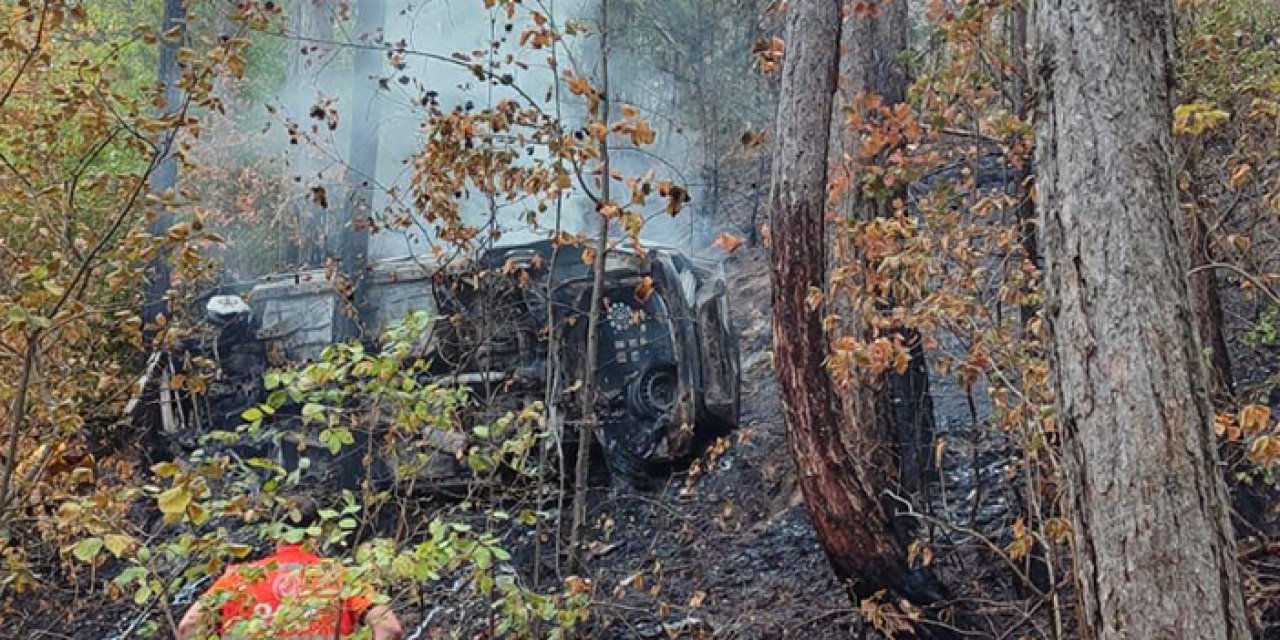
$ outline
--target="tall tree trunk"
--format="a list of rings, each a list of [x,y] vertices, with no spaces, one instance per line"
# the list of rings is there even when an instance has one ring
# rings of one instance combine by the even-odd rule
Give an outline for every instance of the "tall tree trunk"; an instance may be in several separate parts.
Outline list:
[[[865,453],[878,441],[866,422],[843,418],[834,408],[836,391],[824,365],[828,351],[822,323],[823,310],[810,306],[810,291],[824,289],[826,264],[825,213],[827,186],[827,152],[835,87],[839,23],[838,3],[831,0],[796,0],[788,9],[786,33],[787,49],[783,67],[776,124],[777,137],[772,177],[770,239],[775,362],[784,402],[789,444],[797,466],[798,481],[819,539],[837,576],[848,583],[855,601],[884,590],[922,604],[940,599],[940,587],[926,574],[908,570],[902,543],[895,537],[879,499],[881,475]]]
[[[839,73],[840,96],[844,105],[850,105],[857,96],[864,93],[878,95],[887,106],[904,103],[909,85],[909,75],[900,57],[907,49],[907,34],[909,25],[908,4],[905,0],[879,0],[871,3],[861,3],[869,6],[862,10],[851,4],[845,6],[849,9],[843,19]]]
[[[186,11],[184,0],[164,0],[161,34],[178,28],[178,36],[159,40],[158,83],[163,87],[164,99],[163,116],[176,115],[182,102],[182,93],[179,87],[182,72],[178,62],[178,53],[186,34]],[[159,317],[169,315],[167,295],[171,282],[171,270],[168,250],[161,250],[146,268],[147,286],[144,296],[142,317],[146,326],[151,327]],[[175,188],[178,174],[178,162],[172,151],[176,127],[170,127],[159,142],[159,147],[165,154],[149,177],[149,188],[154,193],[161,193]],[[151,235],[163,239],[173,222],[172,215],[163,208],[147,229]]]
[[[1035,4],[1033,22],[1041,100],[1037,136],[1042,244],[1046,262],[1046,308],[1057,397],[1057,420],[1063,435],[1072,516],[1082,638],[1249,638],[1224,485],[1219,473],[1208,388],[1186,287],[1186,262],[1174,176],[1171,131],[1173,68],[1172,3],[1167,0],[1041,0]]]
[[[345,337],[354,337],[360,334],[360,319],[364,314],[364,284],[368,262],[369,244],[380,147],[380,111],[379,80],[385,53],[382,47],[386,4],[381,0],[361,0],[357,8],[356,39],[362,46],[355,51],[352,81],[352,97],[354,108],[349,144],[350,154],[347,170],[347,202],[346,219],[340,238],[339,259],[348,301],[339,324]]]
[[[878,158],[862,158],[859,151],[860,144],[844,124],[844,110],[856,108],[860,97],[877,95],[886,107],[905,102],[910,77],[900,57],[907,51],[908,7],[906,0],[882,0],[863,7],[845,6],[840,42],[837,94],[831,139],[832,162],[848,171],[852,186],[849,194],[837,205],[843,219],[864,219],[895,216],[891,203],[895,199],[906,199],[905,186],[893,197],[877,201],[864,197],[858,187],[861,171],[866,164],[877,162]],[[849,394],[876,394],[875,398],[849,398],[849,411],[858,412],[860,407],[875,408],[857,419],[875,423],[896,455],[886,474],[900,482],[906,492],[914,495],[924,488],[931,459],[929,453],[936,428],[927,367],[920,334],[910,327],[896,327],[892,333],[910,349],[911,361],[905,373],[887,373],[875,389],[850,389]],[[863,113],[874,120],[875,114]]]

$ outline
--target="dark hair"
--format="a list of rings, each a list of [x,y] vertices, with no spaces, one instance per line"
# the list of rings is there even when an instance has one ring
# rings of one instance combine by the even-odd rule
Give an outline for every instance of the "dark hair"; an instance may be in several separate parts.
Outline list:
[[[290,527],[301,528],[307,528],[320,523],[321,519],[319,515],[320,505],[313,497],[305,495],[293,495],[281,502],[278,506],[281,513],[279,520]]]

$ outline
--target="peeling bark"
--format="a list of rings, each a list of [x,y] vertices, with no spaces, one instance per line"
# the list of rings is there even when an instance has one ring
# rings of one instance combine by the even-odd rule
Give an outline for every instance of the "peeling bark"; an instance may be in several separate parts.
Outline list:
[[[1059,427],[1063,435],[1073,526],[1081,638],[1249,638],[1223,482],[1212,427],[1213,412],[1187,290],[1186,261],[1174,176],[1171,132],[1172,92],[1172,4],[1166,0],[1045,0],[1035,4],[1033,26],[1040,100],[1037,127],[1038,184],[1048,321]]]

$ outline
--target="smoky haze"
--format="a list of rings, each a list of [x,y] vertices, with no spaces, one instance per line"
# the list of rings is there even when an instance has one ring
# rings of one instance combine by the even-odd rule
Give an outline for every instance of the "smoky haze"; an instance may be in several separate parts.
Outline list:
[[[282,121],[294,123],[269,134],[280,137],[286,177],[298,200],[309,200],[317,187],[327,192],[328,205],[303,232],[323,235],[331,251],[346,213],[344,184],[370,185],[374,213],[382,219],[414,220],[406,229],[379,230],[370,239],[370,259],[426,255],[435,233],[412,206],[410,183],[414,156],[424,148],[425,96],[432,98],[444,113],[457,107],[482,109],[507,98],[526,105],[531,96],[544,111],[556,112],[552,88],[557,78],[548,65],[548,51],[519,46],[519,34],[531,24],[530,11],[523,6],[510,22],[501,8],[485,9],[482,0],[393,1],[386,3],[383,32],[360,33],[358,15],[346,15],[335,0],[294,0],[284,36],[291,43],[290,64],[275,97]],[[708,224],[702,209],[704,187],[699,164],[703,150],[698,132],[679,121],[670,108],[671,95],[656,71],[615,51],[610,62],[611,96],[616,104],[633,104],[656,131],[657,141],[639,150],[613,136],[613,170],[626,178],[652,173],[655,180],[668,180],[688,188],[692,200],[678,216],[667,215],[664,200],[656,197],[645,209],[644,242],[674,246],[708,258],[720,252],[709,245],[719,230]],[[601,56],[595,26],[599,13],[598,0],[545,0],[535,5],[562,25],[575,20],[588,26],[588,34],[567,37],[561,55],[561,68],[574,64],[594,80],[600,77]],[[512,244],[550,237],[552,213],[543,214],[535,227],[524,221],[528,203],[498,201],[499,244]],[[496,40],[495,59],[510,57],[519,65],[503,63],[495,72],[511,75],[511,86],[479,80],[466,66],[438,58],[486,50]],[[576,182],[564,200],[563,230],[582,234],[594,228],[594,206]],[[362,49],[387,44],[408,53],[394,63],[380,50],[377,74],[357,78],[353,61]],[[465,222],[479,227],[490,218],[489,203],[482,195],[464,192],[459,200]],[[560,105],[565,128],[579,128],[585,119],[581,100],[564,90]],[[376,167],[353,166],[352,157],[376,147]],[[626,186],[615,183],[615,199],[626,200]],[[302,144],[288,143],[301,130]],[[323,117],[315,109],[337,114]]]

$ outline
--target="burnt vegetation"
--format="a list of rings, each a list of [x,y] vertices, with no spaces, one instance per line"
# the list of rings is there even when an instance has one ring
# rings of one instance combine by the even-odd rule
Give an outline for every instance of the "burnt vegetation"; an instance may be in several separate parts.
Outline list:
[[[1275,477],[1280,458],[1280,275],[1275,238],[1280,237],[1280,8],[1251,1],[670,0],[242,1],[11,0],[0,4],[0,580],[0,618],[13,638],[177,638],[183,614],[227,568],[296,541],[322,552],[349,588],[387,600],[410,638],[1262,638],[1280,635],[1280,524]]]

